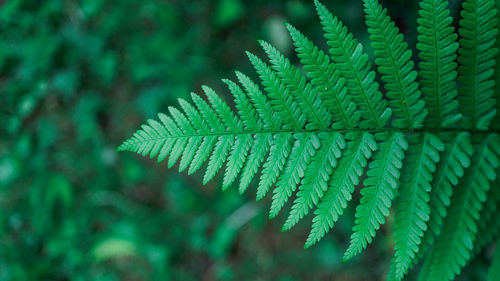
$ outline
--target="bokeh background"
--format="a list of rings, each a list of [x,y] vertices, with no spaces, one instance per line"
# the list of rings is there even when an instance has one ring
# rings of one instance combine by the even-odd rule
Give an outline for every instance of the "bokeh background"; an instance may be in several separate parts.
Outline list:
[[[202,83],[211,86],[225,98],[230,98],[220,78],[235,78],[233,70],[238,69],[254,77],[244,50],[261,54],[256,39],[268,40],[296,61],[290,40],[283,23],[290,22],[324,48],[321,29],[311,1],[177,0],[0,0],[0,280],[95,280],[99,281],[138,280],[382,280],[392,254],[392,239],[386,232],[391,226],[391,219],[364,254],[348,263],[341,263],[352,225],[353,210],[351,205],[333,232],[311,249],[302,249],[310,226],[310,216],[288,233],[279,232],[285,217],[267,221],[269,198],[255,203],[255,188],[240,196],[235,188],[221,192],[219,177],[202,188],[200,173],[189,177],[154,161],[129,153],[116,153],[115,148],[146,120],[176,104],[177,97],[188,98],[191,90],[200,93]],[[361,42],[367,43],[361,1],[322,1],[346,23]],[[414,47],[418,1],[382,1],[406,36],[410,45]],[[460,280],[482,280],[490,256],[487,251],[476,259]],[[458,1],[449,1],[456,16]]]

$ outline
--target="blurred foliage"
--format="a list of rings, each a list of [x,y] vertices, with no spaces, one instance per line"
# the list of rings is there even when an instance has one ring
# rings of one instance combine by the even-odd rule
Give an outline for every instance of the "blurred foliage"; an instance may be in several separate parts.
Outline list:
[[[240,197],[234,189],[221,193],[218,180],[202,189],[200,177],[187,177],[131,154],[114,152],[121,139],[129,136],[141,121],[161,111],[204,83],[223,93],[220,78],[233,77],[232,70],[239,69],[251,74],[244,50],[257,51],[256,39],[266,39],[286,52],[291,52],[291,43],[282,23],[289,20],[317,42],[321,42],[321,32],[311,1],[225,0],[210,1],[152,0],[137,1],[129,0],[8,0],[1,3],[0,11],[0,280],[317,280],[380,280],[392,254],[392,238],[381,235],[366,254],[349,263],[341,264],[341,257],[352,226],[352,210],[347,210],[347,219],[338,223],[335,232],[310,250],[302,250],[307,231],[305,222],[289,233],[279,234],[283,218],[268,222],[263,207],[268,203],[255,203],[253,191]],[[325,1],[363,42],[367,40],[360,1],[340,1]],[[396,15],[401,15],[396,20],[409,39],[410,45],[414,42],[417,1],[381,1]]]

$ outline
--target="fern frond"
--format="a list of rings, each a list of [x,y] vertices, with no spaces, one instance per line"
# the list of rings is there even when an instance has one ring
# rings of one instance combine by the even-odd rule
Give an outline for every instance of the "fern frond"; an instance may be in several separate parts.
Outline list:
[[[480,130],[487,130],[491,120],[495,116],[496,112],[494,108],[496,102],[493,98],[494,92],[495,80],[490,80],[494,73],[495,62],[494,58],[498,50],[494,47],[497,34],[497,21],[495,4],[493,0],[465,0],[463,3],[463,9],[461,13],[462,18],[459,23],[459,34],[461,35],[458,61],[460,65],[458,69],[459,97],[461,112],[464,117],[463,123],[466,128],[476,128]]]
[[[422,128],[424,120],[427,114],[427,109],[425,109],[425,103],[421,98],[421,94],[418,83],[416,81],[417,73],[414,69],[414,63],[411,59],[412,53],[395,24],[387,14],[387,10],[382,8],[377,0],[364,0],[364,4],[367,24],[372,46],[375,51],[375,62],[378,66],[378,70],[382,77],[389,101],[389,105],[393,112],[394,117],[392,121],[393,128]]]
[[[202,86],[206,99],[191,92],[191,101],[179,99],[179,108],[168,107],[168,115],[159,113],[157,121],[151,119],[118,148],[167,162],[169,168],[179,162],[179,170],[192,174],[204,167],[203,185],[223,169],[222,188],[226,189],[239,179],[239,193],[245,192],[254,179],[257,183],[257,200],[261,199],[273,188],[269,218],[276,217],[288,201],[293,201],[282,230],[291,229],[313,209],[312,227],[304,247],[310,247],[323,238],[338,220],[351,200],[356,186],[360,186],[361,199],[355,210],[355,220],[349,245],[342,259],[348,260],[365,249],[385,222],[395,200],[394,241],[395,252],[387,280],[402,280],[413,265],[423,258],[419,281],[444,281],[453,279],[470,259],[500,236],[500,180],[497,176],[500,168],[500,139],[496,134],[500,124],[499,115],[491,122],[499,106],[499,72],[498,33],[500,0],[465,0],[459,30],[462,39],[458,42],[446,0],[422,0],[420,4],[417,47],[420,60],[417,75],[408,46],[386,10],[375,0],[364,0],[367,26],[381,79],[387,92],[387,100],[383,97],[368,57],[361,45],[340,21],[316,0],[315,4],[330,48],[328,56],[293,26],[287,25],[304,71],[267,42],[260,42],[269,59],[269,64],[251,53],[247,54],[261,81],[263,89],[245,74],[236,71],[237,82],[223,79],[234,99],[235,110],[209,87]]]
[[[454,192],[449,212],[443,223],[443,229],[440,235],[436,240],[434,247],[427,257],[430,261],[428,276],[419,278],[420,280],[441,281],[452,280],[460,271],[470,257],[473,247],[477,232],[477,223],[483,204],[486,200],[486,195],[491,185],[491,181],[495,180],[496,176],[495,169],[498,169],[500,165],[500,140],[497,135],[491,134],[478,145],[476,145],[474,154],[472,158],[471,166],[467,169],[465,177],[461,181]]]
[[[363,46],[348,32],[346,27],[323,6],[319,1],[315,0],[315,4],[325,32],[325,37],[330,48],[330,53],[334,62],[338,65],[343,77],[347,80],[347,86],[354,99],[359,106],[364,119],[359,125],[363,128],[384,128],[390,118],[392,113],[385,100],[382,99],[378,84],[375,80],[375,73],[371,68],[367,53],[363,53]]]
[[[358,185],[361,177],[367,164],[373,153],[377,148],[377,144],[373,136],[369,133],[364,133],[361,135],[357,133],[351,133],[346,136],[348,142],[348,146],[344,155],[340,161],[328,184],[328,189],[322,198],[317,208],[314,212],[315,216],[313,220],[312,228],[305,245],[306,248],[311,246],[317,242],[332,228],[334,224],[342,214],[348,203],[352,198],[352,194],[356,185]]]
[[[340,72],[330,60],[328,56],[322,51],[317,48],[310,40],[289,24],[286,25],[294,42],[298,56],[305,69],[308,73],[308,75],[311,80],[311,84],[315,86],[333,118],[334,122],[331,128],[338,129],[354,128],[358,126],[361,116],[360,112],[356,110],[356,105],[352,100],[345,87],[345,79],[340,76]]]
[[[426,105],[428,109],[428,116],[424,122],[425,126],[432,128],[447,127],[453,126],[460,119],[461,115],[458,112],[457,90],[455,89],[457,73],[456,53],[458,48],[457,36],[452,25],[453,20],[450,16],[450,12],[447,7],[448,1],[444,0],[422,0],[420,3],[419,18],[417,19],[418,25],[417,47],[421,61],[418,65],[419,71],[420,83]]]
[[[402,171],[402,176],[405,180],[401,186],[395,209],[396,211],[394,227],[395,243],[395,253],[393,261],[395,265],[395,274],[396,280],[402,280],[403,276],[408,272],[417,251],[429,219],[430,210],[429,203],[429,195],[431,188],[432,175],[436,169],[436,164],[440,159],[439,152],[443,150],[444,146],[438,137],[427,133],[423,135],[415,135],[408,139],[409,147],[406,158],[406,164]]]
[[[376,232],[385,221],[385,217],[389,215],[391,204],[397,193],[397,189],[399,185],[400,171],[403,165],[402,160],[404,159],[408,144],[404,135],[405,134],[397,133],[385,133],[377,134],[376,138],[379,143],[379,149],[375,152],[373,161],[369,165],[369,169],[367,173],[367,178],[363,183],[364,187],[361,191],[362,197],[359,205],[357,206],[355,216],[355,225],[350,240],[350,244],[344,255],[344,260],[348,260],[362,251],[372,240]]]

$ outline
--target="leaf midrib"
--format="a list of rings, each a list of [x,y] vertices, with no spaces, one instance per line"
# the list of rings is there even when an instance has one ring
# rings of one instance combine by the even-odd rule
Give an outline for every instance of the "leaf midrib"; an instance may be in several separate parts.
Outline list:
[[[352,128],[354,129],[337,130],[333,129],[313,130],[271,130],[253,131],[225,132],[214,132],[206,134],[197,133],[193,134],[164,136],[153,138],[149,138],[141,140],[136,140],[129,143],[140,143],[175,138],[173,139],[182,138],[201,137],[220,136],[224,136],[245,135],[249,134],[253,135],[264,134],[284,134],[315,133],[342,133],[357,132],[378,133],[389,132],[412,133],[412,134],[419,133],[427,133],[436,134],[450,132],[454,133],[467,132],[471,133],[471,135],[478,134],[486,135],[495,133],[500,134],[500,129],[486,130],[488,131],[471,129],[449,128],[434,128],[412,129],[385,128],[383,129],[372,129]]]

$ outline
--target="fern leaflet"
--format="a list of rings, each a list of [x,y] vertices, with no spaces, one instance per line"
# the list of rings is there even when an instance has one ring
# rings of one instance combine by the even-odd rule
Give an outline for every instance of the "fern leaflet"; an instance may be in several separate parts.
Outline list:
[[[380,148],[374,155],[374,161],[370,163],[367,178],[363,183],[364,187],[361,191],[362,196],[360,204],[356,208],[356,215],[355,225],[350,239],[351,241],[349,247],[344,255],[344,260],[347,260],[359,253],[371,242],[376,232],[385,221],[385,217],[389,215],[389,210],[392,201],[396,196],[402,164],[408,144],[403,134],[399,133],[385,134],[376,135],[376,139],[380,142]]]
[[[408,48],[407,44],[403,41],[403,35],[399,33],[398,29],[387,14],[387,10],[382,8],[380,4],[375,0],[364,0],[365,11],[366,15],[366,22],[372,45],[375,51],[376,58],[375,62],[385,84],[390,107],[393,111],[394,118],[392,121],[392,125],[397,128],[418,128],[422,127],[424,118],[427,114],[424,101],[420,99],[421,94],[419,89],[419,85],[416,81],[417,73],[414,69],[414,64],[411,59],[412,53]]]
[[[428,109],[429,115],[424,124],[431,128],[448,127],[452,126],[462,117],[458,113],[458,106],[456,84],[455,80],[457,76],[456,52],[458,48],[457,35],[451,25],[453,20],[447,7],[448,1],[444,0],[422,0],[420,4],[418,23],[418,40],[417,47],[421,61],[418,65],[419,71],[420,82],[424,100]]]
[[[458,79],[460,86],[458,89],[462,115],[464,116],[464,125],[468,128],[476,128],[482,130],[487,130],[491,119],[495,116],[496,112],[494,108],[495,102],[493,98],[495,81],[490,79],[494,73],[495,62],[494,57],[498,50],[494,48],[496,36],[498,31],[497,26],[495,3],[491,0],[467,0],[463,2],[462,18],[460,22],[459,34],[461,35],[458,61],[460,65],[458,69],[459,74]]]

